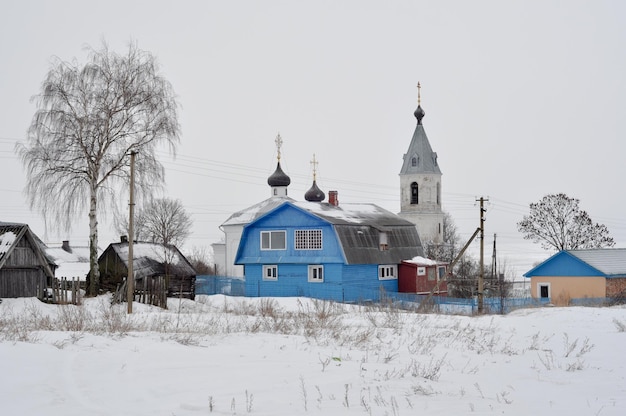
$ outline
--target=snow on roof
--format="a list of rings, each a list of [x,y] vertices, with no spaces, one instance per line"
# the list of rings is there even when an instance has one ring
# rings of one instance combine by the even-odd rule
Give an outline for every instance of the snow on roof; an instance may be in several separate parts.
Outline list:
[[[368,203],[346,203],[335,206],[328,203],[306,202],[293,202],[294,205],[323,218],[335,224],[339,223],[348,224],[377,224],[382,226],[387,225],[412,225],[410,222],[389,211],[374,204]]]
[[[13,244],[18,236],[13,232],[11,230],[0,235],[0,255],[5,254]]]
[[[166,262],[173,265],[179,264],[182,260],[179,252],[172,247],[169,247],[162,244],[145,242],[135,242],[133,245],[133,259],[146,258],[158,263],[164,263]],[[126,243],[118,243],[113,245],[118,254],[122,260],[126,261],[128,257],[128,251],[129,245]]]
[[[55,278],[66,278],[69,280],[76,278],[80,281],[85,281],[86,277],[90,270],[90,266],[89,262],[67,262],[59,264],[59,265],[55,271]]]
[[[420,256],[416,256],[409,260],[405,260],[405,262],[425,266],[432,266],[436,265],[445,264],[445,263],[440,262]]]
[[[89,262],[89,247],[71,247],[71,252],[66,251],[61,247],[52,247],[48,246],[46,249],[46,254],[54,259],[55,263],[59,264],[67,262]],[[102,250],[98,250],[99,253]]]
[[[236,225],[246,225],[265,213],[287,201],[294,201],[291,197],[272,197],[231,215],[221,226]]]

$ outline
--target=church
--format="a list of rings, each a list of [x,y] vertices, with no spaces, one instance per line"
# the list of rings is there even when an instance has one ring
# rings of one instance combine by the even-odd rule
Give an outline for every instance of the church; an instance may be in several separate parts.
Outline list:
[[[276,171],[266,180],[270,188],[270,197],[250,207],[232,214],[220,227],[224,233],[224,243],[213,244],[217,275],[246,279],[246,296],[285,296],[308,295],[339,300],[350,300],[356,296],[364,299],[364,293],[352,294],[349,299],[344,295],[346,287],[362,286],[374,290],[381,286],[390,291],[397,291],[398,266],[404,260],[423,255],[422,242],[438,243],[442,241],[443,214],[441,196],[441,172],[437,160],[437,154],[432,150],[422,123],[425,113],[421,106],[420,87],[418,83],[418,106],[414,113],[417,120],[416,128],[404,158],[400,173],[401,211],[396,215],[373,204],[339,204],[337,191],[329,191],[329,202],[323,202],[326,196],[317,184],[314,170],[312,187],[304,194],[305,201],[299,202],[287,194],[291,180],[281,167],[281,152],[282,139],[279,134],[276,139],[277,159]],[[358,270],[358,274],[370,276],[365,282],[352,277]],[[312,270],[321,273],[322,279],[311,276]],[[272,238],[277,238],[278,249],[271,245]],[[326,281],[327,285],[312,285]]]
[[[417,124],[407,151],[404,155],[402,167],[400,173],[400,194],[401,210],[398,215],[416,224],[421,240],[426,244],[432,243],[437,244],[443,243],[443,233],[442,186],[442,173],[438,163],[437,154],[432,149],[422,123],[425,113],[421,106],[421,87],[418,82],[418,106],[414,113],[417,120]]]

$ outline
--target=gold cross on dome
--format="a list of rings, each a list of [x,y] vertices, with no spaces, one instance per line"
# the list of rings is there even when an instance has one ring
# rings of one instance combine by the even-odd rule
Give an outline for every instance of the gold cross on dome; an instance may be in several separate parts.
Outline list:
[[[418,106],[421,105],[421,86],[419,80],[417,85],[418,91]]]
[[[313,168],[313,178],[315,181],[316,177],[316,172],[317,166],[319,162],[316,161],[315,154],[313,154],[313,160],[310,162]]]
[[[280,162],[281,155],[281,151],[280,150],[283,143],[283,141],[280,135],[280,133],[278,133],[275,140],[276,145],[277,149],[277,158]]]

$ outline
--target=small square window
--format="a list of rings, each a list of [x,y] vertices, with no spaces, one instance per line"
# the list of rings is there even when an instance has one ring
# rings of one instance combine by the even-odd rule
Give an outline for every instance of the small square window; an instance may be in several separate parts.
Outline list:
[[[397,265],[379,265],[379,275],[378,273],[379,280],[390,280],[397,279]]]
[[[308,268],[308,281],[311,282],[323,282],[324,280],[324,273],[323,266],[321,265],[309,265]]]
[[[263,280],[267,280],[274,281],[278,280],[277,265],[264,265],[263,268]]]

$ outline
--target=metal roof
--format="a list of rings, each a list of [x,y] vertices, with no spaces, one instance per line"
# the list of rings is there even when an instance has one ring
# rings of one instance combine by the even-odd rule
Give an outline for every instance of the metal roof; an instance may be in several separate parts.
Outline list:
[[[278,196],[276,197],[272,197],[258,203],[240,211],[233,213],[221,226],[238,225],[246,225],[262,215],[270,211],[285,202],[291,202],[295,201],[291,197]]]
[[[133,245],[133,270],[137,277],[164,274],[166,265],[170,274],[182,276],[195,276],[196,272],[189,262],[175,246],[156,243],[142,242],[135,242]],[[124,264],[128,268],[128,242],[122,243],[114,243],[109,246]],[[106,252],[102,256],[106,256]]]
[[[441,174],[437,159],[437,154],[432,149],[422,124],[418,124],[413,135],[411,142],[407,151],[404,156],[403,165],[399,175],[421,173]],[[415,155],[417,159],[417,163],[413,166],[412,159]]]
[[[603,249],[566,250],[568,253],[574,256],[608,276],[615,275],[626,275],[626,248],[605,248]]]

